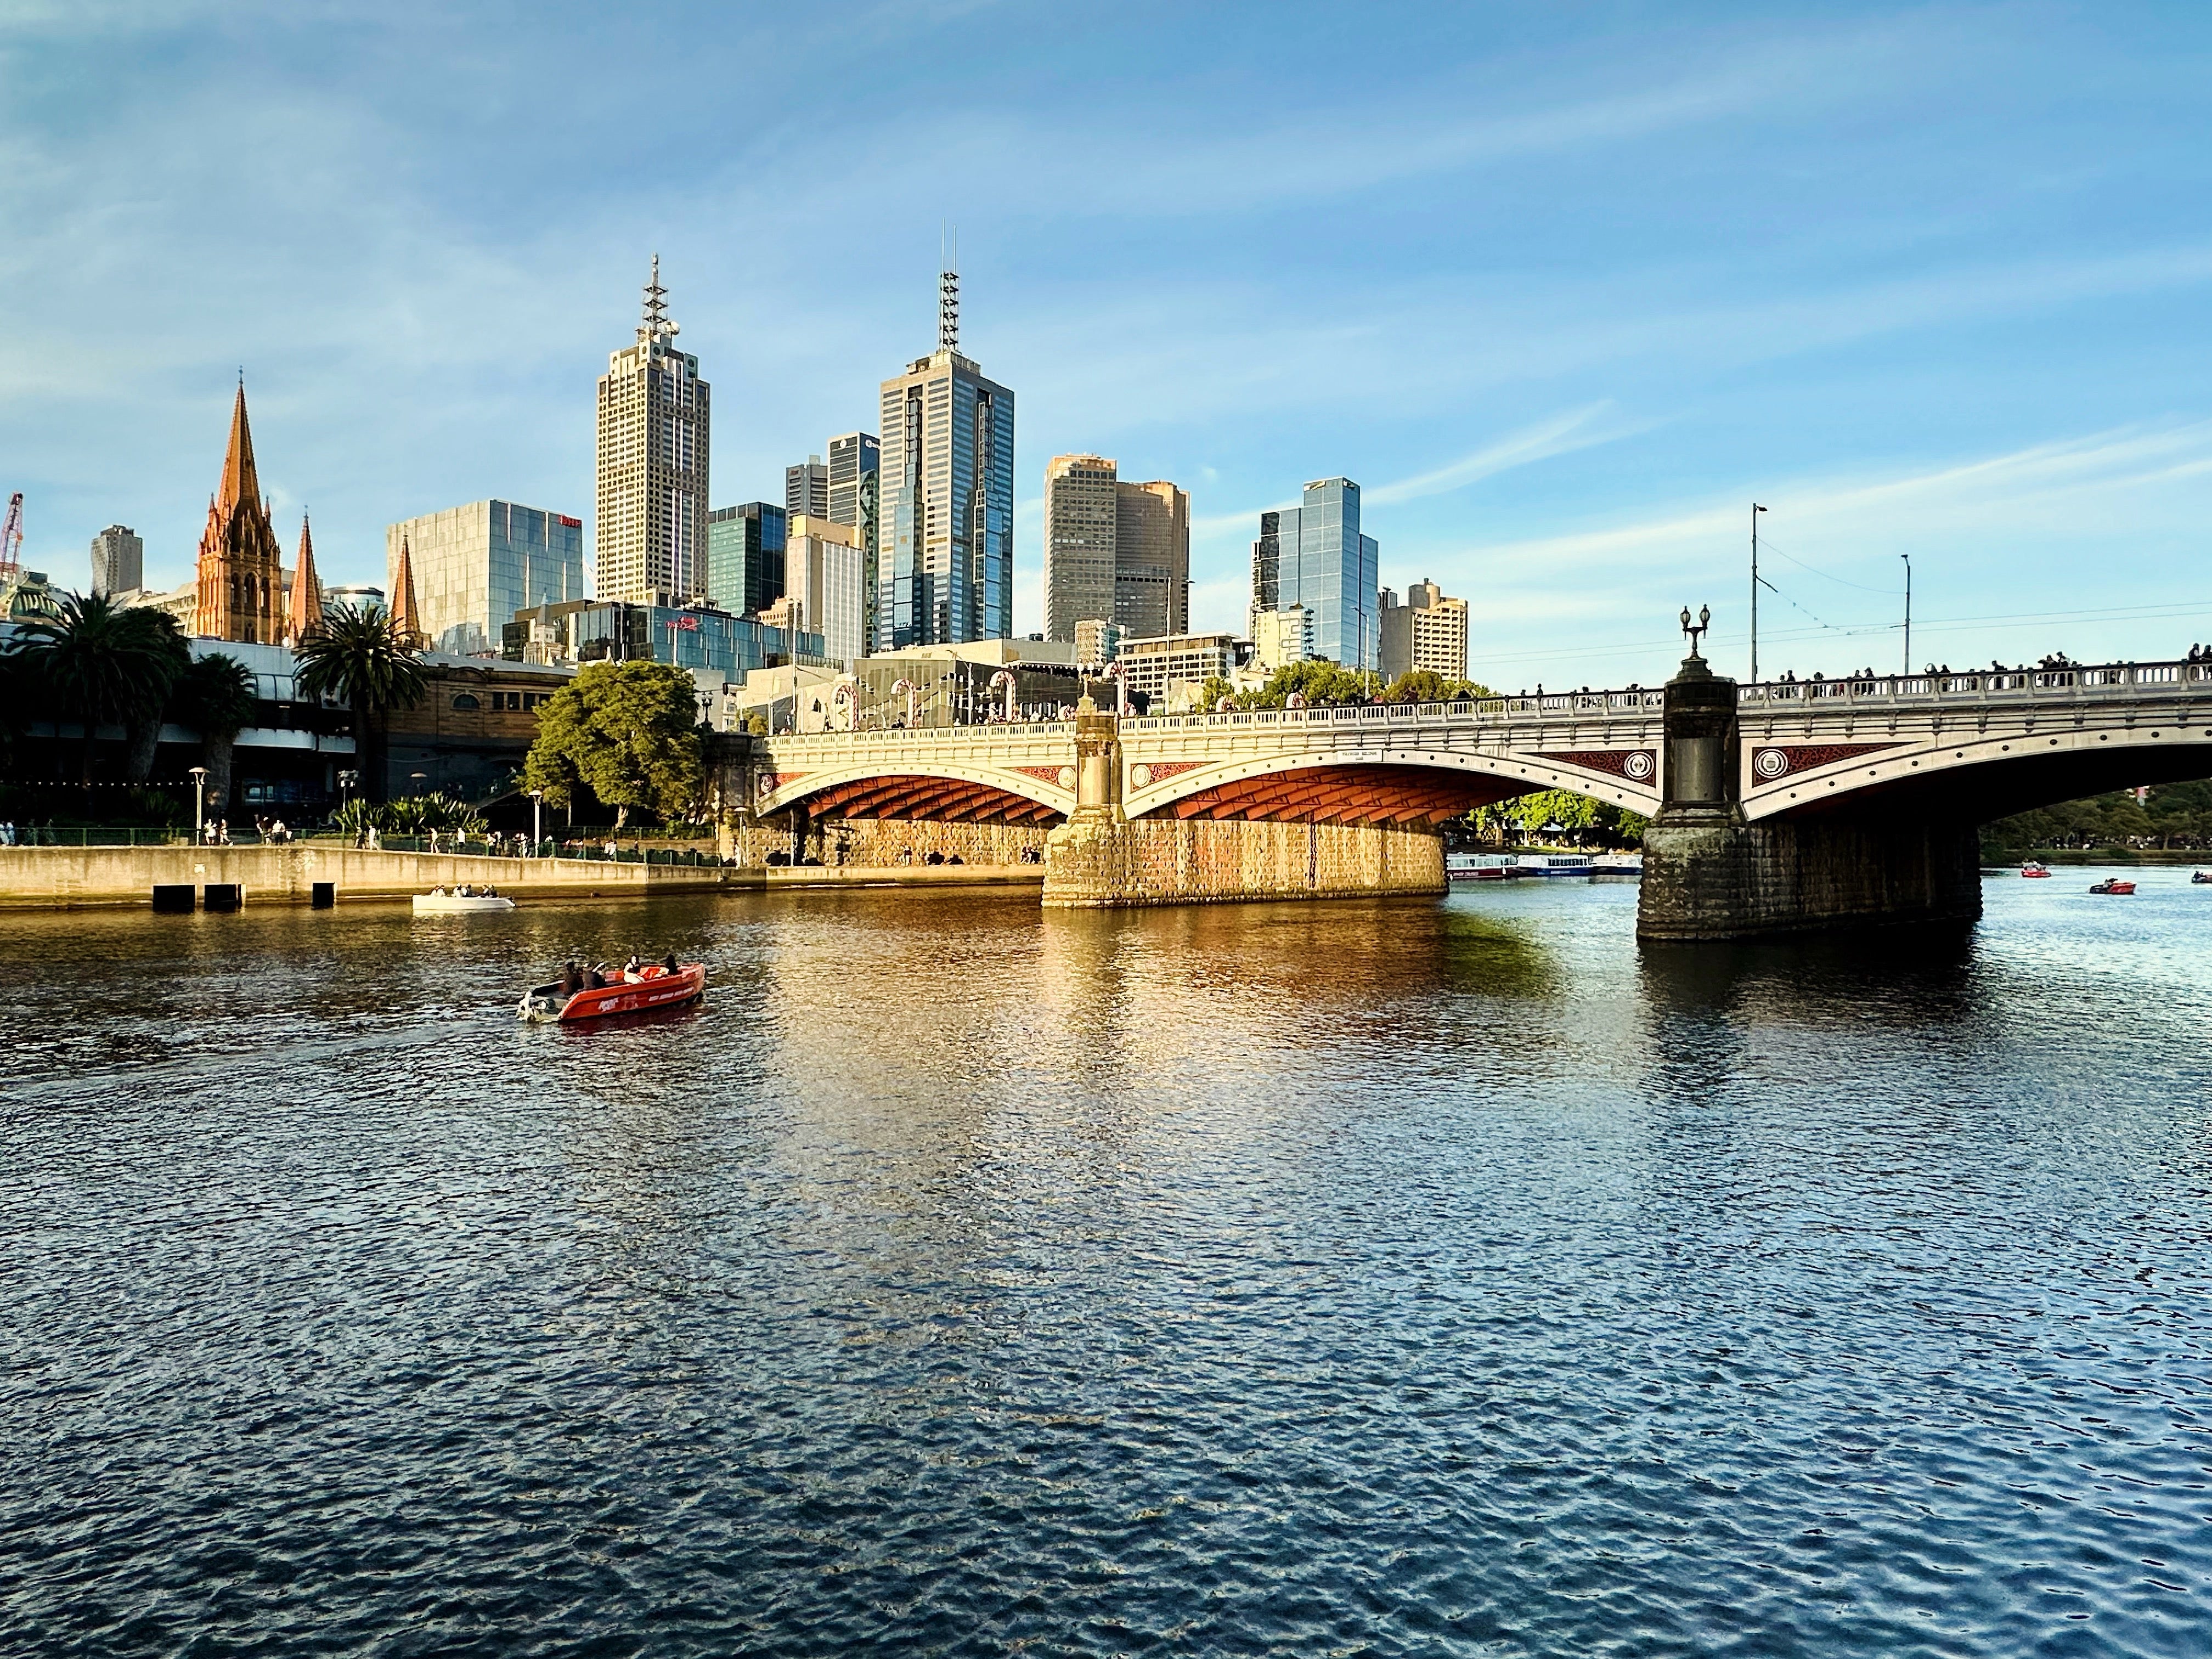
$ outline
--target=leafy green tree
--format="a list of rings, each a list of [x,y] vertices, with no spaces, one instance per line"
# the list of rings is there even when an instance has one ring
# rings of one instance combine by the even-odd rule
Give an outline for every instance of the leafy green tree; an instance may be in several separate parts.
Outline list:
[[[555,805],[571,805],[580,784],[617,811],[617,830],[625,827],[630,811],[643,809],[672,818],[692,806],[700,794],[703,776],[697,697],[690,675],[676,667],[647,660],[586,665],[573,682],[541,706],[538,737],[527,757],[522,780],[525,789],[543,789]]]
[[[295,647],[299,689],[303,696],[333,696],[350,708],[361,756],[362,785],[373,800],[385,794],[385,749],[389,715],[393,708],[415,707],[426,691],[426,675],[412,636],[387,612],[338,605],[325,612],[321,625]]]
[[[96,592],[87,597],[64,595],[55,613],[18,623],[18,648],[58,717],[77,720],[83,728],[81,781],[90,781],[98,726],[119,723],[128,730],[157,719],[168,692],[189,661],[189,652],[176,621],[167,613],[146,608],[119,606],[110,596]]]
[[[191,661],[172,694],[170,708],[180,723],[194,727],[201,736],[202,763],[206,768],[205,792],[206,811],[218,817],[228,800],[236,735],[251,720],[256,707],[257,679],[245,664],[224,653],[210,653]]]
[[[1434,670],[1413,670],[1400,675],[1378,694],[1376,701],[1387,703],[1455,702],[1491,697],[1496,695],[1487,687],[1468,680],[1449,680]]]
[[[1267,680],[1257,691],[1233,694],[1236,705],[1241,708],[1283,708],[1292,694],[1301,696],[1307,707],[1358,704],[1367,701],[1368,678],[1331,661],[1316,659],[1282,665],[1274,670]],[[1226,682],[1216,679],[1207,681],[1208,708],[1222,695],[1230,695]]]

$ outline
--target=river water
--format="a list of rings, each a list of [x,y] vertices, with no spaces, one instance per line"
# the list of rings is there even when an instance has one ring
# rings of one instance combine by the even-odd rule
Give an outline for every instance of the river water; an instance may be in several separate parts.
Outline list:
[[[0,1651],[46,1654],[1316,1654],[2178,1655],[2212,1650],[2212,890],[2153,872],[2135,899],[2092,898],[2074,870],[2044,883],[1996,878],[1973,936],[1638,951],[1632,885],[1511,886],[1421,901],[1042,915],[1028,898],[936,892],[658,901],[413,921],[404,908],[8,918],[9,1050],[0,1102]],[[567,954],[636,947],[708,959],[714,988],[697,1011],[600,1030],[523,1027],[509,1012],[520,986]]]

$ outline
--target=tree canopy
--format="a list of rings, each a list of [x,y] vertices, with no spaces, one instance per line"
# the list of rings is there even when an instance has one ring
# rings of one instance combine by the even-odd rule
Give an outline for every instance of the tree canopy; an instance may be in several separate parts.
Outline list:
[[[1428,703],[1464,701],[1491,697],[1497,695],[1486,686],[1466,679],[1449,679],[1433,670],[1412,670],[1398,676],[1376,696],[1377,702],[1389,703]]]
[[[1488,688],[1469,681],[1448,679],[1431,670],[1411,671],[1377,690],[1375,678],[1327,660],[1315,659],[1279,666],[1259,690],[1237,693],[1225,678],[1210,676],[1200,692],[1201,711],[1212,712],[1226,696],[1237,708],[1282,708],[1292,694],[1301,696],[1308,707],[1352,705],[1370,702],[1439,702],[1495,696]]]
[[[337,605],[325,611],[321,622],[295,647],[299,691],[306,697],[332,696],[345,703],[354,713],[364,786],[373,796],[383,794],[382,733],[390,709],[418,704],[427,690],[426,674],[411,633],[387,612]]]
[[[541,790],[555,805],[571,805],[580,785],[617,811],[618,828],[635,809],[672,818],[692,808],[701,793],[703,775],[697,695],[690,675],[672,665],[634,660],[588,665],[539,709],[538,733],[524,766],[523,787]]]
[[[1468,817],[1477,830],[1500,842],[1516,836],[1532,840],[1563,834],[1579,846],[1590,838],[1609,844],[1638,844],[1650,820],[1621,806],[1570,791],[1543,789],[1478,808]]]
[[[161,611],[119,605],[109,595],[96,592],[88,596],[66,595],[59,601],[58,611],[20,623],[17,651],[58,717],[76,720],[83,726],[82,778],[88,782],[98,727],[104,723],[135,726],[157,718],[165,701],[190,662],[189,649],[176,619]]]

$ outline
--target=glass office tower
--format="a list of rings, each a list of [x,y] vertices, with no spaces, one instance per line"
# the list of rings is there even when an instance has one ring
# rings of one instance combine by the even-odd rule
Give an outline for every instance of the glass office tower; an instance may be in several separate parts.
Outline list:
[[[1014,472],[1014,397],[1010,390],[982,377],[979,365],[958,350],[957,276],[949,270],[940,276],[939,349],[881,384],[881,492],[876,650],[1012,637],[1012,623]]]
[[[1261,615],[1301,605],[1309,614],[1311,655],[1363,671],[1379,668],[1379,549],[1376,539],[1361,532],[1359,486],[1346,478],[1334,477],[1308,483],[1299,507],[1263,514],[1253,551],[1252,629],[1256,638]]]
[[[710,512],[708,523],[708,590],[715,605],[738,614],[758,614],[781,597],[785,590],[787,519],[785,508],[771,503],[756,501]]]
[[[402,544],[407,545],[419,608],[419,626],[437,652],[473,655],[499,651],[504,626],[520,609],[587,598],[580,518],[496,500],[488,499],[387,526],[387,569],[396,563]]]

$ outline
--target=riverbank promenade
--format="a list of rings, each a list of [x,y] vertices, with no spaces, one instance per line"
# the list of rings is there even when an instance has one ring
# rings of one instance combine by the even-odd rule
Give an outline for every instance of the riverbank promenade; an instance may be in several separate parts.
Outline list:
[[[154,908],[157,889],[203,900],[211,887],[228,903],[248,905],[402,900],[438,886],[489,885],[517,900],[635,897],[670,893],[895,887],[1039,886],[1043,871],[1033,866],[768,868],[557,858],[514,858],[356,848],[341,843],[299,842],[257,846],[17,847],[0,848],[0,910]]]

